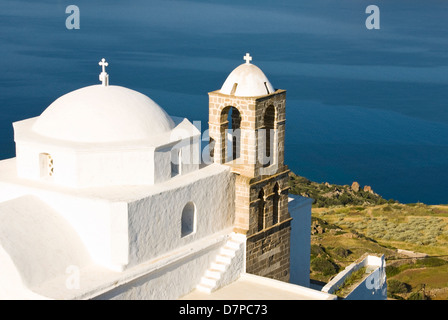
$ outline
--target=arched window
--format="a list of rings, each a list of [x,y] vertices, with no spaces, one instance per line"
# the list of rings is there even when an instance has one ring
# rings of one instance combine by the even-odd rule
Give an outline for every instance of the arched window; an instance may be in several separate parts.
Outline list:
[[[258,206],[257,210],[258,224],[258,231],[259,231],[263,230],[264,226],[264,214],[265,208],[264,193],[263,189],[259,192],[258,199]]]
[[[182,212],[181,223],[181,237],[184,237],[195,232],[196,226],[196,207],[194,203],[192,202],[188,202],[184,207]]]
[[[280,197],[279,192],[279,187],[277,183],[276,183],[274,187],[273,194],[274,192],[273,199],[273,225],[278,223],[279,219],[279,201]]]
[[[238,109],[232,106],[228,106],[222,110],[222,115],[227,119],[228,125],[224,141],[225,147],[225,162],[233,161],[240,157],[240,146],[241,128],[240,130],[241,122],[241,115]]]
[[[275,126],[275,107],[271,104],[265,111],[264,119],[265,139],[265,153],[266,159],[264,159],[263,165],[266,166],[273,164],[274,160],[273,151],[274,153],[274,144],[275,132],[274,134]]]

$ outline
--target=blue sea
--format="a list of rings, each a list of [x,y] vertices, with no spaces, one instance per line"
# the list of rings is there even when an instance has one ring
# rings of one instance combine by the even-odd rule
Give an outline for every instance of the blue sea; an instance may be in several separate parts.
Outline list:
[[[98,83],[99,61],[104,57],[109,63],[110,84],[128,87],[148,95],[170,114],[202,122],[202,132],[208,127],[208,92],[219,89],[230,72],[242,62],[247,51],[253,56],[253,63],[262,68],[275,88],[287,89],[286,160],[291,170],[314,181],[349,185],[354,181],[371,186],[376,193],[405,203],[420,202],[431,204],[448,204],[448,2],[440,0],[417,1],[411,0],[360,0],[214,1],[198,0],[190,1],[144,0],[126,1],[102,0],[96,1],[0,0],[0,160],[15,156],[12,122],[39,115],[56,98],[78,88]],[[380,29],[366,29],[366,7],[372,4],[378,6]],[[70,14],[65,11],[70,4],[79,7],[79,29],[67,29],[66,21]]]

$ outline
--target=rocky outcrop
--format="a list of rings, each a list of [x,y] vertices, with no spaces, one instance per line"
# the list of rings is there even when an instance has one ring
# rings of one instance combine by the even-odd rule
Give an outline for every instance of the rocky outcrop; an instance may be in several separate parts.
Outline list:
[[[354,192],[359,192],[360,188],[360,187],[359,183],[355,181],[355,182],[352,183],[351,188]]]
[[[298,176],[291,172],[289,184],[291,193],[300,195],[314,199],[313,204],[318,207],[328,207],[340,205],[377,205],[386,203],[387,201],[379,195],[374,192],[370,186],[365,186],[362,188],[359,183],[355,181],[351,185],[341,185],[331,184],[327,182],[317,183],[303,177]]]
[[[366,185],[365,187],[364,185],[363,191],[366,192],[370,192],[368,193],[374,194],[374,193],[371,187]]]
[[[355,192],[359,192],[361,189],[361,188],[358,182],[354,181],[351,186],[351,190]],[[374,194],[374,192],[371,187],[372,186],[365,185],[362,190],[369,193]]]

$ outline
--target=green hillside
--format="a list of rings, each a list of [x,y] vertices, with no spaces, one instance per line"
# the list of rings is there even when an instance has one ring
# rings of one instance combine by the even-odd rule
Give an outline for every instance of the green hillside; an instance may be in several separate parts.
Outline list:
[[[290,178],[290,192],[315,199],[312,210],[311,245],[311,279],[323,282],[327,282],[340,271],[367,252],[385,255],[388,281],[388,294],[391,299],[448,299],[448,206],[431,206],[420,203],[414,204],[402,204],[392,200],[386,200],[374,192],[361,190],[355,183],[353,187],[314,182],[291,173]]]
[[[327,182],[323,183],[318,183],[290,172],[290,192],[294,194],[300,195],[314,199],[313,205],[317,207],[327,207],[339,205],[375,205],[387,203],[387,202],[394,203],[394,200],[386,200],[376,193],[368,185],[361,188],[357,182],[354,182],[351,186],[331,184]]]

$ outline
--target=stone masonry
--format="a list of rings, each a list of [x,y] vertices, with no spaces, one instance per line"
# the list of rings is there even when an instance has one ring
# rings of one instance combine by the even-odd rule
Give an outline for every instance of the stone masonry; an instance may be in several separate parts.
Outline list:
[[[239,97],[231,95],[222,94],[218,91],[209,92],[209,128],[211,148],[211,155],[215,163],[229,165],[236,176],[235,231],[247,235],[246,272],[289,282],[291,220],[288,210],[288,176],[289,170],[284,163],[285,115],[286,90],[277,90],[273,93],[257,97]],[[230,149],[238,147],[238,158]],[[237,110],[229,120],[229,113],[232,108]],[[233,141],[229,144],[229,136],[233,136]]]

